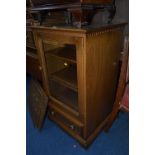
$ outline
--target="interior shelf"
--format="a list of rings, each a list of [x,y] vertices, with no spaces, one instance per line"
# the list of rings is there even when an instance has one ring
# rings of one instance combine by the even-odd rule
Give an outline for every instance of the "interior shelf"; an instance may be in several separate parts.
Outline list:
[[[76,66],[72,65],[70,66],[65,68],[59,71],[54,73],[54,74],[51,75],[51,79],[58,82],[63,85],[75,91],[78,91],[77,84],[77,71]]]
[[[64,44],[60,44],[56,42],[52,43],[51,44],[46,42],[43,46],[45,53],[46,60],[47,64],[47,68],[49,77],[50,93],[51,95],[50,97],[55,99],[56,101],[65,106],[65,105],[69,107],[70,107],[76,111],[78,111],[78,92],[77,77],[77,73],[76,54],[76,46],[74,45]]]
[[[78,111],[78,93],[64,86],[59,83],[56,82],[52,80],[50,82],[50,89],[52,97],[53,97],[62,103],[68,106],[69,106],[75,110]]]
[[[76,47],[72,45],[65,45],[67,46],[56,48],[51,50],[45,51],[47,52],[51,52],[52,55],[61,59],[68,61],[72,63],[76,63]]]

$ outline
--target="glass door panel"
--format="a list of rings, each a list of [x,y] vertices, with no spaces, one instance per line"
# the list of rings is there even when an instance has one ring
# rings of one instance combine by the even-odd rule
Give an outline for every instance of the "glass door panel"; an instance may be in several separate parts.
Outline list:
[[[65,44],[53,43],[43,43],[47,67],[48,76],[49,82],[49,88],[51,97],[54,98],[65,105],[77,111],[78,111],[78,94],[77,77],[77,73],[76,54],[76,45]]]

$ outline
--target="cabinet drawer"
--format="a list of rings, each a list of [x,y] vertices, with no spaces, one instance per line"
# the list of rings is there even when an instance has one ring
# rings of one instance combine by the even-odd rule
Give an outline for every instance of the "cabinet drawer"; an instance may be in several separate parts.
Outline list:
[[[77,125],[66,118],[62,115],[55,111],[54,109],[50,108],[49,109],[48,114],[50,118],[56,122],[65,129],[67,128],[69,131],[74,132],[74,133],[79,135],[82,136],[83,134],[83,127]]]

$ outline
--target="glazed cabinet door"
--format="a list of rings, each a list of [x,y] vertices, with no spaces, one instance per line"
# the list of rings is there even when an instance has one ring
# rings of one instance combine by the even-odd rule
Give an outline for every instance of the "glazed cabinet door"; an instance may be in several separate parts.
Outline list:
[[[40,59],[40,63],[41,63],[43,69],[44,85],[45,89],[47,92],[51,101],[50,103],[58,107],[59,107],[65,111],[81,119],[82,121],[83,117],[83,105],[84,107],[83,100],[83,95],[84,95],[82,90],[84,86],[83,80],[82,80],[84,75],[83,68],[83,61],[84,57],[83,46],[83,38],[81,37],[73,37],[75,36],[59,33],[50,32],[48,33],[36,33],[36,44],[38,47]]]

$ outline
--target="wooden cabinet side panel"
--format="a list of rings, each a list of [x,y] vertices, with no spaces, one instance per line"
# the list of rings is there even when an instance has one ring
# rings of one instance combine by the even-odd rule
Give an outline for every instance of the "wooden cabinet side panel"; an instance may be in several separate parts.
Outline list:
[[[117,83],[118,67],[119,58],[121,49],[122,41],[122,31],[118,29],[118,30],[107,32],[101,33],[97,33],[94,35],[87,35],[86,52],[86,126],[87,136],[89,136],[100,123],[104,120],[111,110],[113,105],[115,94],[116,87]]]

